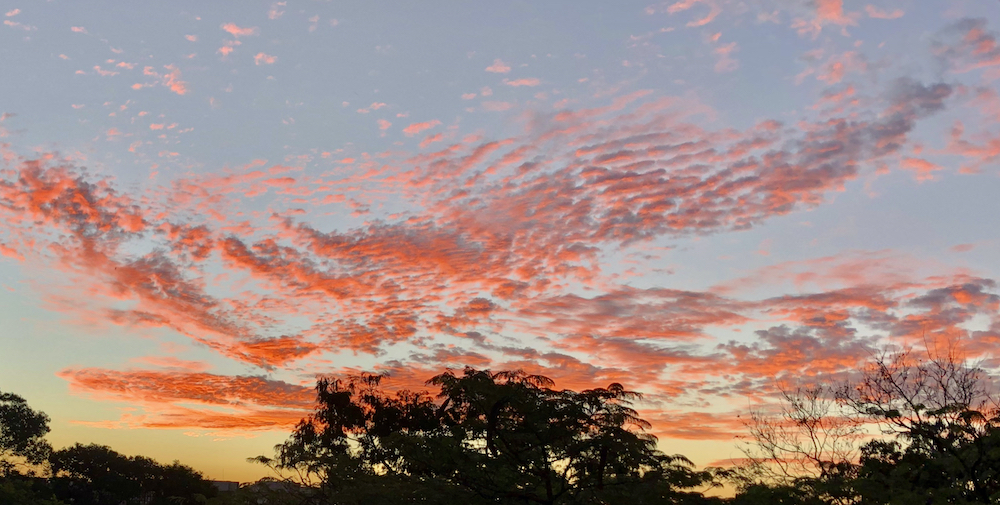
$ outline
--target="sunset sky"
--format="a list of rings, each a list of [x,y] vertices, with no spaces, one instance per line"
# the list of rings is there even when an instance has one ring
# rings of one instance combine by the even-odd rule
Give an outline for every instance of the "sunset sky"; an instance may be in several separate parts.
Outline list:
[[[744,431],[737,416],[767,397],[776,381],[816,381],[850,370],[884,344],[910,345],[945,336],[991,367],[1000,337],[1000,170],[1000,2],[978,0],[770,0],[411,2],[396,1],[172,2],[22,2],[11,0],[0,14],[0,220],[0,390],[19,394],[52,417],[52,445],[94,442],[168,462],[177,459],[217,479],[252,481],[267,471],[244,460],[270,451],[310,409],[316,375],[373,371],[390,372],[393,385],[412,388],[447,367],[518,368],[552,377],[560,388],[582,389],[617,382],[647,395],[640,407],[667,453],[683,453],[701,466],[739,456],[732,437]]]

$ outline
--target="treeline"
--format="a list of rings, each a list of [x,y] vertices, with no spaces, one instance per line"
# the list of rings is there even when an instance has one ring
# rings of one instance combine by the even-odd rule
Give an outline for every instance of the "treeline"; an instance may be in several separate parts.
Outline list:
[[[878,356],[847,381],[785,391],[780,410],[751,412],[748,416],[743,458],[734,467],[698,469],[685,457],[663,453],[632,405],[641,395],[616,384],[580,392],[555,389],[550,379],[517,371],[494,372],[469,368],[460,373],[447,371],[428,380],[435,393],[391,390],[383,376],[367,374],[340,379],[324,377],[318,381],[316,411],[299,423],[287,441],[275,448],[274,456],[252,459],[273,469],[279,477],[220,494],[195,471],[178,463],[165,466],[143,457],[125,457],[105,447],[79,445],[53,452],[44,441],[48,419],[13,394],[0,395],[1,503],[48,504],[350,504],[734,504],[1000,504],[1000,422],[989,376],[951,352],[921,358],[902,352]]]
[[[188,505],[203,504],[216,495],[216,488],[198,472],[177,462],[166,466],[143,456],[125,456],[103,445],[76,445],[54,451],[44,437],[50,431],[48,415],[30,408],[22,397],[11,393],[0,393],[0,505]]]

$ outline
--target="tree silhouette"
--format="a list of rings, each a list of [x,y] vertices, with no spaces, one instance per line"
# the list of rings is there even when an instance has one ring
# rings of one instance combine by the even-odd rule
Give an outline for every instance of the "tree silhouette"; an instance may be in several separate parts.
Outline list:
[[[649,426],[629,405],[640,396],[618,384],[579,392],[552,389],[550,379],[517,371],[494,372],[467,368],[459,376],[449,370],[427,381],[440,390],[435,399],[426,393],[399,391],[391,394],[382,387],[383,376],[366,375],[340,380],[325,378],[317,382],[317,411],[299,424],[289,440],[276,448],[276,458],[256,458],[280,471],[296,471],[300,483],[316,486],[305,491],[324,503],[354,503],[350,497],[361,491],[384,503],[506,503],[515,504],[630,503],[696,503],[702,495],[683,491],[711,482],[709,473],[693,471],[690,461],[680,456],[669,456],[656,449],[656,438],[644,431]]]
[[[124,504],[129,505],[193,505],[215,495],[216,489],[197,472],[177,462],[164,466],[149,458],[138,456],[125,456],[106,446],[92,444],[86,445],[76,444],[71,447],[56,451],[49,457],[53,475],[52,481],[56,496],[64,501],[80,505]]]
[[[31,409],[22,397],[12,393],[0,393],[0,504],[35,505],[61,505],[59,501],[55,499],[47,481],[36,476],[45,469],[44,464],[52,449],[44,437],[49,431],[49,417],[42,412]]]
[[[986,371],[970,363],[951,344],[942,351],[932,348],[925,352],[881,350],[855,374],[857,379],[784,396],[782,415],[773,418],[752,413],[749,426],[751,462],[749,466],[732,472],[742,490],[733,503],[856,504],[981,504],[1000,503],[1000,415]],[[864,444],[859,422],[881,427],[881,436],[870,432]]]
[[[48,425],[50,418],[42,412],[33,410],[28,406],[24,398],[12,393],[6,393],[0,392],[0,475],[8,474],[26,463],[30,465],[44,462],[51,450],[50,446],[44,437],[50,430]]]
[[[838,468],[857,460],[859,440],[863,432],[862,420],[846,416],[842,405],[836,400],[835,393],[831,388],[822,386],[780,391],[781,401],[779,412],[770,415],[760,410],[752,410],[748,419],[744,424],[749,432],[750,443],[741,447],[748,460],[749,478],[760,478],[788,485],[797,479],[806,478],[821,479],[838,472]]]
[[[843,404],[837,401],[834,388],[820,385],[811,387],[780,391],[781,401],[779,411],[769,414],[759,410],[752,410],[748,419],[744,423],[749,433],[740,449],[746,457],[746,464],[731,471],[730,476],[748,496],[755,496],[762,502],[787,503],[827,503],[848,504],[854,502],[854,496],[845,483],[856,473],[854,464],[860,451],[859,444],[864,429],[863,420],[848,416]]]
[[[909,351],[881,354],[864,368],[860,381],[842,384],[837,397],[858,414],[875,422],[893,439],[872,441],[863,448],[858,486],[868,503],[997,503],[1000,499],[1000,410],[991,392],[990,378],[979,366],[970,365],[950,344],[943,352],[929,351],[923,357]]]

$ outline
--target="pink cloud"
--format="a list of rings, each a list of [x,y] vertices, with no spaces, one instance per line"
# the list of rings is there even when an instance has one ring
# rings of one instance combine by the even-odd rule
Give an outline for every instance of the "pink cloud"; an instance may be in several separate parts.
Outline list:
[[[506,73],[510,71],[511,67],[498,58],[494,60],[493,64],[485,68],[486,72],[499,73]]]
[[[254,56],[254,61],[256,65],[267,64],[273,64],[278,58],[275,56],[268,55],[262,52],[261,52]]]
[[[561,334],[614,338],[663,339],[685,340],[705,337],[703,331],[710,326],[729,326],[744,323],[748,319],[741,313],[745,310],[740,303],[711,294],[662,289],[638,290],[623,288],[589,299],[571,295],[544,299],[540,297],[533,300],[532,305],[519,312],[523,316],[530,316],[537,321],[547,321],[544,326],[545,330]]]
[[[482,104],[483,109],[487,111],[494,112],[498,112],[505,111],[510,109],[514,106],[511,102],[501,101],[483,101]]]
[[[667,11],[668,13],[673,14],[689,9],[703,0],[680,0],[668,6]]]
[[[824,61],[814,66],[811,66],[796,76],[796,84],[801,83],[807,76],[815,74],[816,79],[824,82],[828,84],[835,84],[840,82],[848,75],[852,73],[863,73],[869,70],[868,60],[856,51],[848,51],[843,53],[831,55]],[[848,88],[854,90],[853,85]]]
[[[867,284],[894,285],[918,276],[919,264],[914,258],[891,251],[846,251],[834,256],[827,256],[805,260],[783,262],[760,268],[745,276],[733,279],[712,287],[710,291],[722,294],[729,294],[757,289],[764,287],[784,287],[787,282],[797,291],[820,290],[826,291],[863,286]]]
[[[975,69],[1000,65],[1000,45],[997,41],[997,34],[987,28],[987,21],[983,19],[971,19],[965,18],[953,24],[941,32],[940,37],[935,43],[934,51],[947,62],[955,72],[964,73]]]
[[[907,170],[913,171],[917,180],[922,181],[933,180],[934,178],[933,172],[939,171],[944,168],[921,158],[909,157],[903,157],[901,163],[901,167]]]
[[[285,6],[287,2],[283,1],[281,2],[273,2],[268,12],[268,18],[272,20],[279,19],[283,15],[285,11],[280,8]]]
[[[984,167],[995,164],[1000,158],[1000,136],[986,135],[981,135],[978,139],[966,134],[963,122],[956,121],[950,132],[949,141],[945,153],[961,156],[966,161],[960,169],[960,173],[972,174],[980,172]]]
[[[718,15],[722,13],[722,9],[712,4],[709,12],[703,17],[699,19],[693,20],[686,24],[687,27],[699,27],[704,26],[712,22]]]
[[[425,148],[431,144],[443,140],[443,134],[439,133],[438,134],[430,135],[426,137],[422,140],[420,144],[420,148]]]
[[[843,0],[816,0],[817,18],[822,22],[828,22],[840,25],[851,25],[856,24],[855,21],[844,13]]]
[[[15,248],[10,246],[6,244],[0,243],[0,255],[20,261],[25,261],[24,255]]]
[[[362,114],[366,114],[374,110],[378,110],[386,106],[388,104],[381,102],[373,102],[369,107],[363,108],[358,109],[357,112]],[[402,116],[397,115],[398,118]]]
[[[84,33],[84,34],[88,33],[86,29],[83,27],[79,27],[73,26],[75,27],[71,27],[71,31],[75,32],[76,33]]]
[[[672,15],[688,10],[699,4],[706,3],[710,11],[704,16],[686,23],[686,27],[699,27],[704,26],[712,22],[718,15],[722,13],[722,9],[717,6],[714,1],[704,0],[681,0],[671,4],[666,8],[666,12]],[[651,9],[646,12],[655,13],[655,10]]]
[[[41,288],[56,311],[93,325],[119,325],[132,332],[154,327],[174,332],[227,359],[265,370],[291,371],[341,352],[400,356],[399,372],[420,385],[419,371],[469,364],[523,368],[553,375],[569,387],[588,387],[598,380],[625,380],[644,368],[660,371],[635,388],[663,395],[734,395],[786,370],[800,375],[838,373],[864,356],[866,328],[877,326],[902,339],[913,339],[921,326],[942,334],[963,334],[965,325],[990,315],[998,303],[992,281],[954,274],[921,278],[890,254],[844,256],[760,271],[732,289],[707,291],[627,287],[601,270],[601,254],[633,247],[645,254],[650,243],[756,227],[777,217],[817,207],[861,177],[910,153],[910,131],[950,103],[951,85],[899,79],[881,93],[865,91],[871,114],[819,110],[814,118],[789,125],[766,119],[744,128],[713,127],[692,120],[707,109],[693,100],[636,92],[590,109],[543,111],[511,119],[510,136],[461,135],[457,129],[431,135],[439,120],[409,124],[405,135],[424,134],[420,151],[371,153],[350,145],[320,163],[341,159],[326,172],[309,158],[291,158],[276,166],[259,159],[212,174],[193,170],[141,191],[84,170],[55,155],[36,160],[12,160],[0,183],[5,248],[40,271],[54,272],[66,282]],[[128,426],[257,429],[294,423],[301,388],[258,377],[219,377],[188,363],[166,361],[145,363],[178,374],[178,384],[162,383],[164,370],[73,369],[62,372],[74,390],[149,406],[147,413],[114,421]],[[357,215],[359,224],[348,229],[321,228],[302,210],[322,203],[326,211]],[[783,280],[812,290],[754,300],[746,293],[765,280]],[[380,205],[398,201],[416,210],[396,215],[375,215]],[[715,331],[746,328],[748,339],[719,343]],[[954,147],[978,148],[983,141],[958,132]],[[736,374],[738,386],[714,385],[721,369]],[[499,338],[506,332],[543,337],[524,343]],[[143,73],[167,86],[168,80],[150,66]]]
[[[388,121],[383,119],[380,119],[376,121],[380,130],[386,130],[391,127],[392,123]]]
[[[229,33],[234,37],[248,36],[257,35],[259,31],[257,27],[240,27],[233,23],[226,23],[221,25],[221,29]]]
[[[94,66],[93,68],[96,73],[101,76],[112,76],[120,74],[118,73],[120,72],[104,70],[99,66]]]
[[[865,6],[865,10],[869,17],[876,19],[886,19],[888,20],[901,18],[905,13],[902,9],[895,9],[891,11],[882,10],[873,5],[869,4]]]
[[[734,71],[738,68],[739,64],[731,55],[735,52],[739,50],[738,46],[736,42],[731,42],[727,44],[721,44],[712,51],[719,56],[715,66],[715,71],[721,73]]]
[[[181,74],[179,69],[173,65],[166,65],[163,67],[170,71],[163,75],[163,79],[162,84],[178,95],[183,95],[188,92],[187,83],[181,80]]]
[[[520,78],[522,79],[510,80],[505,80],[504,84],[515,87],[523,86],[527,86],[531,87],[539,85],[540,83],[539,79],[535,78]]]
[[[7,19],[6,18],[3,22],[4,25],[14,28],[19,28],[25,31],[32,31],[37,29],[37,27],[30,25],[25,24]]]
[[[425,122],[413,123],[403,129],[404,134],[408,136],[413,136],[421,132],[432,128],[441,124],[441,122],[437,120],[432,120]]]

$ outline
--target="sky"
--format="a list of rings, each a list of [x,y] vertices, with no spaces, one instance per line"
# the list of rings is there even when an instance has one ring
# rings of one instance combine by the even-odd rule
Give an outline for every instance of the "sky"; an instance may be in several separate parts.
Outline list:
[[[245,459],[270,452],[310,410],[317,375],[383,371],[394,386],[421,390],[426,379],[449,368],[521,369],[553,378],[559,388],[584,389],[617,382],[646,395],[639,408],[667,453],[682,453],[703,467],[740,456],[733,437],[745,432],[738,416],[771,397],[776,384],[822,383],[854,369],[880,347],[955,341],[970,358],[993,367],[1000,338],[1000,238],[1000,94],[1000,4],[978,0],[766,0],[421,2],[343,1],[121,3],[10,0],[1,10],[0,36],[0,390],[19,394],[51,416],[53,446],[92,442],[167,462],[179,460],[216,479],[250,481],[268,473]]]

